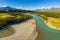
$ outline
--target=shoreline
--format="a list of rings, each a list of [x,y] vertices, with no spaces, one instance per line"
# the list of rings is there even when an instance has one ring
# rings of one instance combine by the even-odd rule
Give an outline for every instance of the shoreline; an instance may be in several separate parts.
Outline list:
[[[14,34],[7,37],[1,38],[0,39],[1,40],[35,40],[38,34],[36,27],[36,23],[34,19],[29,19],[31,20],[28,20],[25,22],[13,25],[10,26],[15,30],[15,33]]]
[[[53,29],[56,30],[60,30],[60,28],[58,28],[58,29],[49,22],[44,21],[48,27]]]

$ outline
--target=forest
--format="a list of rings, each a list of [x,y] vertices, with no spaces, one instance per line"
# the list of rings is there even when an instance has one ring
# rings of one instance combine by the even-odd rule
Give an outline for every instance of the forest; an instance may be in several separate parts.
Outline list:
[[[41,17],[46,20],[48,19],[48,17],[56,18],[60,18],[60,12],[32,12],[35,14]]]

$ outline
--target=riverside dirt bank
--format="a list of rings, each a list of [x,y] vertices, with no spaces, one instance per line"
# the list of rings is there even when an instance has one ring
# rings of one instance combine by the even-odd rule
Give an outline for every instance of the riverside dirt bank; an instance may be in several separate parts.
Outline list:
[[[9,36],[2,38],[0,38],[0,40],[35,40],[36,36],[37,38],[38,32],[36,30],[36,23],[34,19],[29,19],[31,20],[28,20],[25,22],[19,24],[13,25],[10,26],[15,30],[15,33]]]

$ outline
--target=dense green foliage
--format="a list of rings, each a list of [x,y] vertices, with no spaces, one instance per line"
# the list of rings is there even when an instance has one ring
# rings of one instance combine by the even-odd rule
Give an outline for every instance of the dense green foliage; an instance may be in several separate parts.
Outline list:
[[[46,15],[44,16],[49,17],[60,18],[60,12],[34,12],[35,14],[40,15]]]
[[[10,24],[11,24],[23,21],[29,19],[33,18],[32,17],[31,15],[27,15],[21,14],[7,14],[10,16],[8,16],[4,14],[1,15],[0,13],[0,29],[4,27],[5,25]],[[5,17],[6,16],[8,17]],[[3,19],[3,17],[4,17],[4,18]]]
[[[60,18],[60,12],[35,12],[33,13],[41,17],[46,20],[49,19],[47,17],[59,18]],[[40,16],[43,15],[45,16]]]

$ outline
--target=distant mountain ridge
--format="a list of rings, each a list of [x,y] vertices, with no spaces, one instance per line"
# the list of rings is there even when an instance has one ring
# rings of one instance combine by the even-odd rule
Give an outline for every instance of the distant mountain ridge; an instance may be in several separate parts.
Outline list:
[[[19,9],[8,6],[5,7],[0,7],[0,13],[3,12],[1,13],[6,12],[34,12],[30,10]]]
[[[54,12],[58,11],[59,13],[60,9],[60,8],[44,8],[42,9],[37,9],[34,11],[43,12]]]
[[[7,7],[0,7],[0,10],[13,10],[15,9],[9,6],[5,6]]]
[[[29,10],[19,9],[8,6],[4,7],[0,7],[0,12],[6,12],[4,11],[13,12],[35,12],[33,11],[42,12],[58,12],[56,11],[60,12],[60,8],[52,7],[54,8],[46,8],[33,10]]]

